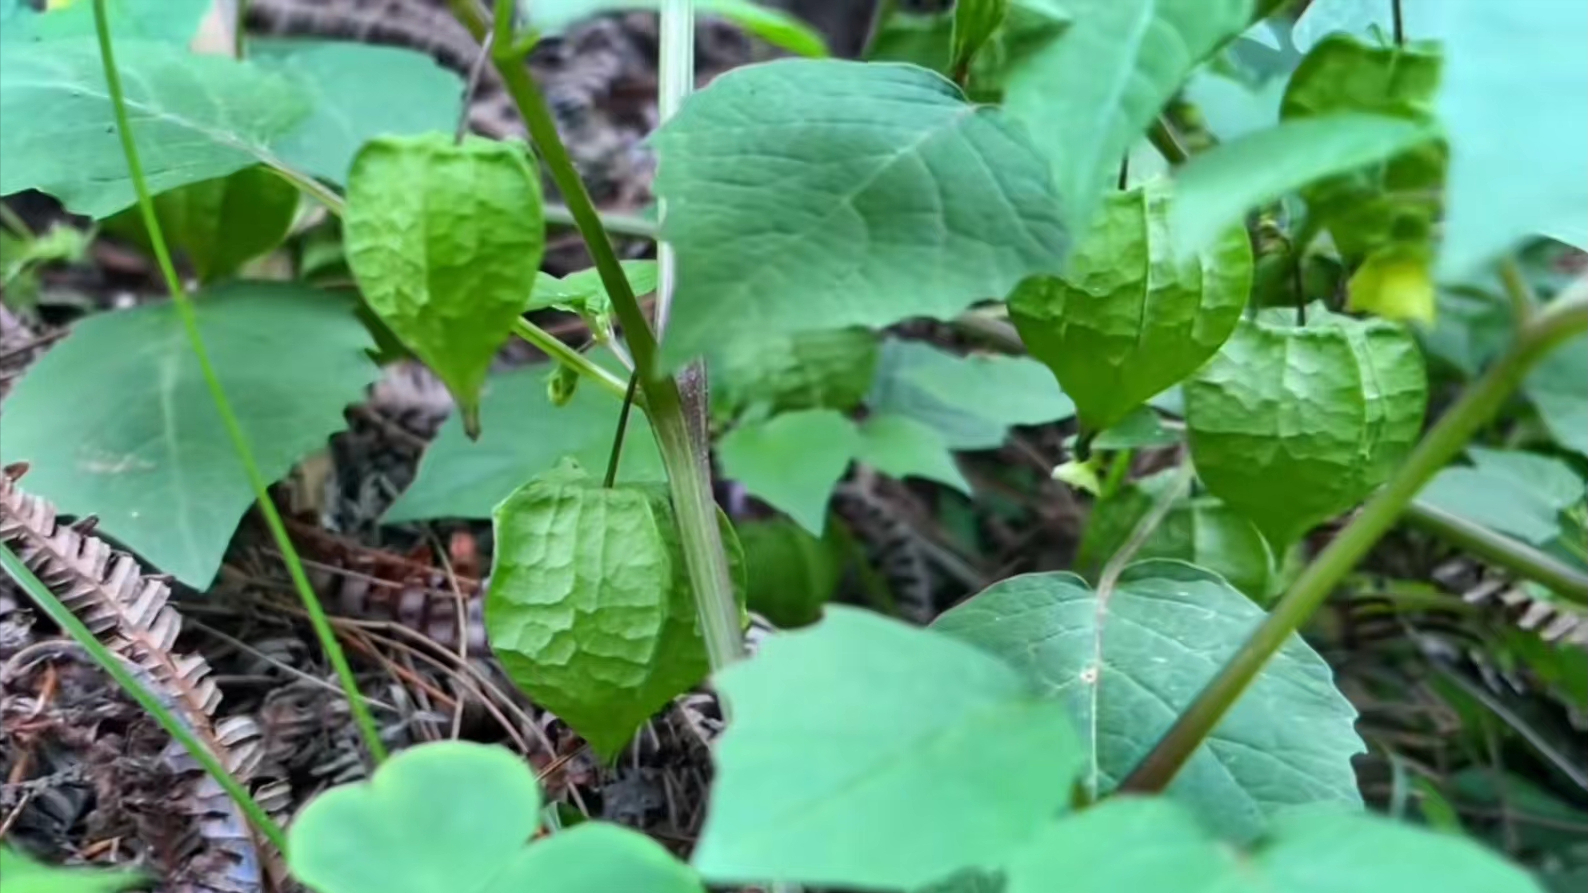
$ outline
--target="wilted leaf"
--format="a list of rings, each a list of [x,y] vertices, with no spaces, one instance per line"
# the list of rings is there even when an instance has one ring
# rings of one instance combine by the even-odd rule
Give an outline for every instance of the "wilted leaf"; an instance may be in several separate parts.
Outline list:
[[[667,489],[663,484],[624,484],[607,488],[570,462],[525,484],[492,512],[496,549],[484,616],[491,647],[510,677],[536,703],[562,718],[605,759],[614,756],[640,724],[675,696],[701,681],[710,668]],[[723,519],[730,555],[743,595],[742,562],[729,524]]]
[[[826,525],[826,508],[833,488],[858,451],[861,439],[853,423],[835,410],[805,410],[778,415],[764,421],[740,425],[722,438],[717,449],[724,477],[739,482],[751,493],[786,514],[812,533],[820,535]]]
[[[253,64],[216,56],[191,54],[182,46],[152,41],[117,41],[116,60],[122,77],[131,124],[150,191],[155,193],[226,175],[271,157],[270,142],[291,131],[310,111],[301,89],[284,77]],[[25,45],[9,44],[0,58],[0,120],[28,123],[0,128],[0,196],[34,188],[60,199],[70,211],[102,218],[134,203],[135,196],[115,126],[96,41],[91,38],[72,38]]]
[[[1180,253],[1169,225],[1171,200],[1166,183],[1157,182],[1109,196],[1085,238],[1079,242],[1061,276],[1028,278],[1009,298],[1009,312],[1031,354],[1049,367],[1075,405],[1083,430],[1096,432],[1116,424],[1151,397],[1183,379],[1207,361],[1232,333],[1246,304],[1252,277],[1252,254],[1248,235],[1242,227],[1229,227],[1203,251]]]
[[[1325,810],[1302,810],[1276,821],[1272,834],[1249,853],[1241,853],[1169,799],[1132,797],[1114,800],[1053,822],[1009,863],[1007,893],[1050,893],[1056,878],[1063,878],[1064,893],[1113,893],[1128,890],[1174,890],[1180,893],[1354,893],[1408,889],[1437,889],[1445,893],[1543,893],[1529,875],[1474,840],[1370,816]],[[1128,858],[1100,858],[1098,853],[1129,854]]]
[[[1028,574],[998,583],[940,617],[932,627],[1009,660],[1047,694],[1062,699],[1091,749],[1081,780],[1090,794],[1107,794],[1148,751],[1219,669],[1229,660],[1263,616],[1261,609],[1214,574],[1178,562],[1155,560],[1128,566],[1105,601],[1080,578],[1068,573]],[[1168,791],[1220,834],[1247,840],[1261,834],[1273,816],[1294,805],[1323,802],[1361,805],[1350,757],[1364,749],[1352,726],[1357,712],[1333,686],[1331,669],[1294,634],[1175,778]]]
[[[1307,529],[1357,505],[1397,469],[1419,436],[1427,398],[1427,383],[1420,351],[1405,329],[1390,323],[1313,313],[1307,327],[1273,321],[1286,311],[1273,311],[1254,322],[1245,322],[1217,356],[1185,384],[1189,442],[1198,474],[1213,494],[1254,521],[1279,553],[1289,548]]]
[[[864,328],[827,329],[767,338],[733,337],[714,350],[709,364],[714,408],[719,415],[732,418],[755,406],[770,412],[823,408],[847,411],[857,407],[871,387],[879,353],[876,334]]]
[[[382,518],[388,523],[435,518],[489,518],[494,507],[527,480],[553,468],[563,457],[571,457],[587,469],[606,469],[621,406],[619,397],[587,383],[575,391],[565,406],[551,405],[546,380],[552,364],[539,364],[490,376],[481,403],[482,434],[478,441],[468,440],[456,415],[446,421],[424,454],[414,481]],[[631,412],[617,479],[625,482],[663,480],[663,468],[648,422],[642,412]]]
[[[789,519],[773,518],[736,524],[738,538],[744,552],[748,590],[747,603],[750,610],[760,613],[780,629],[791,629],[811,624],[820,619],[822,608],[835,593],[842,573],[842,562],[830,538],[818,539]]]
[[[1073,19],[1062,37],[1029,56],[1009,72],[1004,99],[1010,116],[1024,124],[1050,165],[1062,201],[1065,224],[1078,233],[1089,228],[1096,204],[1130,145],[1139,139],[1196,64],[1220,42],[1247,27],[1250,0],[1079,0],[1065,4]]]
[[[883,346],[873,386],[865,401],[872,413],[904,416],[920,421],[940,432],[948,449],[990,449],[1002,444],[1011,425],[1033,425],[1066,420],[1076,412],[1071,400],[1055,385],[1051,373],[1042,364],[1027,357],[988,355],[957,356],[925,343],[888,340]]]
[[[464,84],[458,74],[437,64],[432,55],[414,50],[341,41],[249,38],[248,57],[260,67],[278,73],[295,82],[312,104],[312,111],[299,125],[271,144],[278,158],[295,168],[338,184],[346,183],[356,153],[368,141],[379,136],[415,135],[430,132],[452,133],[460,116]]]
[[[207,281],[227,277],[247,262],[277,246],[288,234],[298,207],[298,189],[278,175],[261,165],[242,169],[226,177],[194,183],[156,196],[154,202],[163,235],[169,246],[187,255],[200,279]],[[140,243],[147,250],[152,250],[139,210],[132,207],[108,221],[106,225]]]
[[[546,246],[540,182],[521,146],[469,136],[459,145],[448,135],[431,134],[417,137],[383,137],[370,142],[359,152],[349,184],[344,230],[347,259],[366,301],[398,338],[437,374],[458,403],[465,433],[474,438],[479,434],[478,402],[491,361],[525,307]]]
[[[832,606],[818,626],[773,637],[755,659],[728,668],[716,681],[734,710],[734,720],[717,745],[717,775],[694,865],[712,882],[768,881],[911,890],[964,869],[995,864],[1066,804],[1082,750],[1060,707],[1039,697],[1008,665],[950,638],[846,607]]]
[[[1588,33],[1588,5],[1577,3],[1480,3],[1449,3],[1442,34],[1447,59],[1438,105],[1451,153],[1444,237],[1439,266],[1446,277],[1458,277],[1489,261],[1521,239],[1536,232],[1588,232],[1588,179],[1582,176],[1582,159],[1588,156],[1588,127],[1584,127],[1583,112],[1588,106],[1588,68],[1583,65],[1582,33]]]
[[[391,757],[369,781],[338,786],[314,798],[290,827],[289,864],[294,876],[320,893],[517,893],[538,888],[564,893],[610,893],[617,890],[643,890],[649,893],[704,893],[699,879],[655,842],[641,834],[604,823],[588,823],[531,843],[540,822],[541,795],[532,769],[508,749],[460,741],[416,745]]]
[[[1391,245],[1370,255],[1352,276],[1348,288],[1348,308],[1354,311],[1374,314],[1383,318],[1398,321],[1417,321],[1427,324],[1434,322],[1436,309],[1436,291],[1430,268],[1430,258],[1425,250]]]
[[[1430,130],[1413,122],[1364,114],[1339,114],[1316,118],[1292,119],[1223,144],[1195,157],[1177,173],[1170,227],[1183,251],[1193,251],[1210,243],[1227,227],[1238,222],[1247,211],[1322,178],[1378,163],[1429,139]]]
[[[100,526],[154,566],[202,592],[209,586],[240,518],[255,498],[218,413],[174,305],[155,304],[89,317],[76,324],[71,335],[40,359],[7,399],[0,434],[0,456],[6,462],[29,461],[28,488],[70,515],[98,515]],[[266,480],[274,480],[344,426],[343,412],[380,373],[366,355],[371,339],[344,299],[299,285],[236,281],[196,295],[194,308],[210,357]],[[69,395],[70,411],[63,411],[63,395]]]
[[[739,337],[756,338],[854,325],[881,326],[914,316],[951,317],[979,299],[1001,296],[1028,274],[1057,271],[1066,242],[1045,166],[1020,128],[995,109],[967,104],[948,80],[910,66],[833,61],[781,60],[728,72],[698,94],[653,138],[660,156],[655,191],[669,205],[662,236],[677,249],[681,290],[663,351],[675,363],[710,350],[721,338],[721,320],[732,318]]]
[[[1312,183],[1300,191],[1308,206],[1309,222],[1327,228],[1341,254],[1352,264],[1395,243],[1427,243],[1440,208],[1447,153],[1442,141],[1432,138],[1380,162]],[[1442,60],[1437,50],[1423,46],[1393,47],[1371,46],[1345,36],[1333,36],[1315,46],[1290,78],[1280,111],[1288,121],[1346,113],[1364,113],[1398,118],[1433,128],[1434,104]]]

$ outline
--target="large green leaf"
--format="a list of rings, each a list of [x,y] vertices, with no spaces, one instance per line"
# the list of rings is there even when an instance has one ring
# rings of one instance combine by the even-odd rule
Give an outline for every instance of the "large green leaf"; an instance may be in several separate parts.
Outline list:
[[[871,391],[865,401],[872,413],[904,416],[921,422],[938,431],[949,449],[990,449],[1002,444],[1011,425],[1033,425],[1066,420],[1074,415],[1075,407],[1068,397],[1056,387],[1049,369],[1027,357],[987,355],[957,356],[925,343],[890,340],[884,343]]]
[[[697,622],[695,604],[666,486],[661,484],[623,484],[608,488],[570,462],[527,483],[493,511],[495,551],[485,613],[488,638],[505,671],[534,701],[562,718],[603,757],[612,757],[642,723],[669,700],[700,682],[711,668]],[[742,598],[742,562],[731,528],[723,518],[731,565],[736,568]]]
[[[1559,445],[1588,458],[1588,336],[1579,336],[1558,346],[1533,368],[1523,384],[1523,391],[1534,405],[1548,430]]]
[[[1413,122],[1382,116],[1354,113],[1291,120],[1220,145],[1195,157],[1178,172],[1170,227],[1184,251],[1193,251],[1213,241],[1225,228],[1237,222],[1249,210],[1320,179],[1383,161],[1428,139],[1431,131]]]
[[[155,304],[83,319],[67,339],[41,358],[6,401],[4,425],[0,425],[0,458],[30,463],[29,488],[67,514],[99,516],[99,526],[161,570],[202,592],[211,583],[238,522],[255,498],[206,385],[174,305]],[[266,480],[275,480],[344,425],[343,412],[380,374],[366,353],[373,343],[346,300],[298,285],[235,281],[195,295],[195,312],[208,352]]]
[[[519,893],[530,890],[585,893],[631,890],[649,893],[704,893],[699,879],[655,842],[638,833],[603,823],[588,823],[531,843],[540,822],[541,795],[532,768],[508,749],[460,741],[424,744],[401,752],[381,766],[370,781],[338,786],[314,798],[289,828],[289,862],[294,877],[320,893]]]
[[[1169,224],[1171,200],[1166,183],[1159,181],[1110,196],[1071,256],[1062,276],[1028,278],[1009,298],[1009,312],[1032,355],[1046,364],[1075,404],[1083,429],[1093,433],[1115,425],[1153,396],[1183,379],[1207,361],[1231,335],[1247,302],[1253,271],[1250,240],[1243,226],[1230,227],[1204,249],[1192,254],[1178,251]]]
[[[245,263],[277,246],[287,235],[297,213],[299,194],[295,186],[267,168],[256,166],[242,169],[226,177],[195,183],[155,196],[154,203],[160,226],[168,245],[187,256],[200,280],[209,281],[229,276]],[[138,208],[129,208],[107,222],[107,227],[153,251]]]
[[[709,366],[711,377],[713,409],[717,414],[731,418],[753,407],[774,412],[818,408],[848,411],[858,406],[871,387],[879,353],[876,335],[868,329],[853,327],[833,330],[816,330],[766,338],[729,338],[713,352]]]
[[[1276,570],[1274,556],[1258,530],[1249,520],[1210,495],[1177,500],[1135,553],[1139,559],[1163,558],[1181,560],[1216,573],[1261,605],[1268,603]],[[1139,521],[1151,511],[1178,472],[1169,470],[1129,484],[1095,504],[1075,561],[1075,567],[1094,581],[1110,558],[1127,542]]]
[[[272,156],[268,145],[298,124],[310,110],[300,88],[285,77],[252,64],[221,57],[191,54],[180,46],[151,41],[118,41],[116,52],[131,123],[150,190],[157,193],[191,183],[221,177]],[[35,187],[61,200],[70,211],[101,218],[134,203],[135,197],[115,127],[96,41],[76,38],[20,46],[10,44],[0,58],[0,119],[14,123],[0,130],[0,196]]]
[[[1447,6],[1447,0],[1398,0],[1394,3],[1386,3],[1381,0],[1313,0],[1297,19],[1291,33],[1291,39],[1296,49],[1305,53],[1330,34],[1344,33],[1362,37],[1372,37],[1387,43],[1394,40],[1393,26],[1396,10],[1401,13],[1406,40],[1421,40],[1439,37],[1442,7]]]
[[[832,536],[818,539],[788,518],[772,518],[737,524],[735,528],[745,556],[748,608],[763,615],[779,629],[791,629],[811,624],[820,619],[822,608],[836,592],[844,568]]]
[[[827,49],[822,35],[796,17],[773,5],[764,5],[753,0],[694,0],[693,6],[698,14],[718,17],[731,22],[768,43],[804,56],[826,56]],[[541,0],[528,9],[529,24],[544,36],[558,35],[581,20],[600,14],[632,9],[657,10],[662,4],[662,0]]]
[[[1247,27],[1250,0],[1080,0],[1066,4],[1073,19],[1061,38],[1029,56],[1009,72],[1004,101],[1011,116],[1025,125],[1052,167],[1067,224],[1076,232],[1088,228],[1096,203],[1117,170],[1121,159],[1183,82],[1194,66],[1223,40]]]
[[[70,868],[47,865],[33,860],[7,846],[0,846],[0,876],[4,877],[6,893],[112,893],[134,887],[145,886],[150,880],[139,871],[74,867]]]
[[[724,477],[740,482],[751,493],[789,516],[804,528],[818,535],[824,531],[830,494],[859,449],[861,438],[854,424],[837,411],[822,409],[784,413],[761,422],[740,425],[720,440],[718,451]]]
[[[1289,548],[1307,529],[1355,506],[1397,469],[1419,436],[1427,399],[1427,382],[1420,350],[1405,329],[1395,324],[1314,313],[1311,326],[1302,327],[1280,320],[1288,311],[1272,311],[1257,321],[1245,321],[1220,353],[1184,386],[1190,447],[1198,473],[1211,492],[1255,522],[1279,553]]]
[[[1588,156],[1588,67],[1583,65],[1582,33],[1588,33],[1588,4],[1528,2],[1496,3],[1454,3],[1444,12],[1442,36],[1447,57],[1438,110],[1449,141],[1451,157],[1440,271],[1453,278],[1469,272],[1528,235],[1540,232],[1588,232],[1588,180],[1582,176],[1582,160]]]
[[[1152,560],[1127,567],[1111,594],[1101,595],[1072,573],[1027,574],[998,583],[940,617],[932,627],[984,648],[1017,666],[1047,693],[1064,701],[1091,749],[1082,780],[1089,794],[1107,794],[1154,744],[1218,670],[1229,660],[1264,614],[1254,603],[1214,574],[1174,561]],[[1352,725],[1357,712],[1333,686],[1331,668],[1298,637],[1292,636],[1177,776],[1168,790],[1222,835],[1245,839],[1258,836],[1277,813],[1299,804],[1326,802],[1361,805],[1350,757],[1364,748]]]
[[[697,95],[654,137],[660,158],[655,190],[668,205],[662,235],[677,251],[681,291],[663,352],[675,363],[704,352],[719,342],[723,320],[732,319],[740,336],[754,338],[852,325],[882,326],[913,316],[952,317],[978,299],[1002,296],[1027,274],[1058,271],[1066,242],[1047,171],[1021,128],[994,108],[968,105],[950,81],[911,66],[821,60],[782,60],[729,72]]]
[[[1049,824],[1009,865],[1007,893],[1051,893],[1061,877],[1063,893],[1115,893],[1130,890],[1173,890],[1179,893],[1361,893],[1365,891],[1438,890],[1442,893],[1542,893],[1530,876],[1473,840],[1374,817],[1326,810],[1301,810],[1276,822],[1272,834],[1248,854],[1232,848],[1169,799],[1132,797],[1113,800]]]
[[[608,391],[587,385],[578,388],[565,406],[554,406],[548,396],[548,375],[555,374],[553,364],[541,364],[490,376],[481,403],[482,436],[475,442],[465,436],[458,416],[449,417],[423,455],[415,480],[383,516],[389,523],[434,518],[489,518],[493,508],[525,481],[554,467],[566,455],[590,469],[606,469],[622,402]],[[630,414],[619,470],[620,481],[654,481],[663,479],[662,463],[644,413]]]
[[[117,40],[117,52],[122,41],[132,39],[158,40],[176,45],[185,44],[193,39],[204,16],[213,7],[213,0],[105,0],[106,14],[111,33]],[[68,6],[56,1],[57,8],[38,13],[20,0],[16,0],[18,9],[0,19],[6,24],[1,41],[48,41],[95,36],[95,27],[93,0],[72,0]]]
[[[1584,480],[1565,462],[1539,454],[1472,447],[1467,452],[1473,463],[1469,466],[1451,466],[1441,471],[1418,496],[1432,505],[1542,548],[1564,537],[1560,513],[1585,501]]]
[[[1353,263],[1395,241],[1427,242],[1440,207],[1446,160],[1445,144],[1433,138],[1382,162],[1310,184],[1301,192],[1308,205],[1309,221],[1327,228],[1341,254]],[[1434,123],[1434,101],[1442,62],[1438,50],[1424,46],[1392,47],[1372,46],[1340,34],[1323,40],[1307,55],[1290,79],[1280,111],[1285,119],[1316,118],[1338,113],[1360,112],[1399,118],[1428,126]]]
[[[356,154],[365,142],[380,135],[411,135],[435,131],[452,133],[460,116],[464,84],[456,73],[437,64],[429,54],[400,48],[353,43],[280,39],[249,39],[248,55],[258,65],[293,80],[312,103],[313,110],[303,122],[272,144],[274,152],[286,164],[338,184],[345,183]]]
[[[963,869],[992,865],[1026,840],[1048,818],[1066,807],[1081,757],[1081,744],[1058,706],[1034,695],[1029,685],[1005,663],[945,636],[850,608],[832,606],[817,627],[772,637],[756,658],[726,669],[716,681],[733,708],[733,720],[717,746],[717,775],[694,865],[711,882],[781,881],[847,887],[914,889]]]
[[[479,434],[479,396],[495,353],[510,336],[511,326],[523,312],[546,246],[540,180],[521,146],[471,136],[456,144],[450,135],[431,134],[414,137],[381,137],[361,149],[350,178],[344,232],[347,259],[366,301],[393,333],[435,372],[457,401],[465,433],[476,439]]]

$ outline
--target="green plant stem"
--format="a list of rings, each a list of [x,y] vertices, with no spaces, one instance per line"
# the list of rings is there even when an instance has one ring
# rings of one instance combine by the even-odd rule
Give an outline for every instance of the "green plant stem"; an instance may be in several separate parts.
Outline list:
[[[245,27],[250,0],[235,0],[235,15],[232,25],[234,29],[233,38],[233,56],[240,60],[245,58],[246,48],[246,27]]]
[[[117,129],[150,243],[216,408],[246,474],[260,510],[278,546],[328,659],[336,670],[358,726],[377,765],[387,756],[372,716],[301,563],[280,516],[268,494],[268,483],[260,472],[247,439],[220,382],[203,341],[192,302],[176,272],[154,208],[129,121],[122,84],[114,58],[104,0],[92,0],[98,42]]]
[[[211,775],[237,804],[257,830],[280,852],[286,853],[285,834],[241,783],[227,771],[214,749],[204,743],[193,728],[174,713],[161,698],[138,678],[121,658],[109,650],[77,616],[71,612],[7,545],[0,543],[0,566],[28,593],[32,600],[135,700],[176,741]]]
[[[1524,578],[1545,586],[1562,597],[1578,604],[1588,606],[1588,575],[1527,544],[1421,500],[1413,500],[1404,510],[1402,520],[1461,549]]]
[[[1562,295],[1521,330],[1508,350],[1470,386],[1421,441],[1402,467],[1301,575],[1234,656],[1119,786],[1119,792],[1157,792],[1163,790],[1285,641],[1310,616],[1401,515],[1420,489],[1462,449],[1474,434],[1501,408],[1532,366],[1563,340],[1588,330],[1588,280],[1580,280],[1569,295]]]
[[[1163,115],[1159,115],[1150,126],[1148,133],[1149,140],[1172,168],[1181,165],[1189,160],[1190,154],[1168,120]]]
[[[0,225],[9,230],[18,238],[28,242],[34,241],[38,237],[16,211],[6,204],[0,201]]]
[[[1505,292],[1512,308],[1513,322],[1519,327],[1526,324],[1536,311],[1539,303],[1533,289],[1527,281],[1515,256],[1507,255],[1498,263],[1498,272]]]
[[[719,528],[708,459],[701,447],[706,441],[704,417],[687,418],[679,380],[659,372],[656,361],[657,341],[624,274],[599,216],[562,142],[541,91],[514,50],[509,28],[513,3],[497,3],[492,61],[515,103],[584,240],[608,294],[634,360],[640,388],[668,478],[686,564],[700,612],[708,653],[714,670],[734,661],[744,654],[739,612]],[[447,0],[454,15],[477,40],[483,40],[488,25],[474,0]],[[702,387],[685,376],[687,386]]]
[[[596,364],[584,355],[545,330],[521,317],[514,321],[512,329],[514,334],[544,352],[555,361],[567,366],[621,399],[628,390],[626,382],[621,378]]]

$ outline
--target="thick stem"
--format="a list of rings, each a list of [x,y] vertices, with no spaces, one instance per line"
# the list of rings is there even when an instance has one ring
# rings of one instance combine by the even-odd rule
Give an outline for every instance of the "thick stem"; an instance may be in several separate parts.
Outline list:
[[[386,751],[372,716],[281,519],[268,493],[268,483],[258,468],[252,449],[218,378],[200,332],[192,302],[176,272],[149,191],[129,121],[121,79],[115,63],[104,0],[93,0],[96,29],[109,96],[130,176],[153,251],[220,418],[249,481],[258,506],[283,557],[290,576],[302,600],[316,634],[343,687],[357,725],[376,764],[385,759]]]
[[[513,3],[497,3],[492,61],[526,124],[530,136],[559,189],[595,263],[631,351],[647,411],[668,476],[679,531],[713,668],[719,668],[743,656],[743,644],[739,612],[717,520],[709,467],[699,434],[704,424],[697,383],[688,380],[690,399],[687,404],[678,380],[660,372],[656,361],[657,341],[626,278],[599,215],[563,144],[543,95],[514,51],[508,30]],[[474,0],[447,0],[456,18],[479,40],[483,40],[487,23]]]
[[[232,798],[254,826],[280,852],[286,852],[284,833],[250,794],[227,770],[215,752],[201,740],[195,730],[180,718],[130,670],[123,660],[107,648],[4,543],[0,543],[0,566],[27,592],[34,602],[136,701],[177,741]]]
[[[1527,544],[1420,500],[1414,500],[1405,509],[1402,521],[1440,538],[1448,543],[1524,578],[1544,585],[1560,596],[1581,605],[1588,605],[1588,575]]]
[[[1588,281],[1579,280],[1571,295],[1562,295],[1520,332],[1512,346],[1465,392],[1423,439],[1402,467],[1301,575],[1234,656],[1119,786],[1119,792],[1158,792],[1165,788],[1275,653],[1390,528],[1419,491],[1503,405],[1533,365],[1561,341],[1588,330]]]

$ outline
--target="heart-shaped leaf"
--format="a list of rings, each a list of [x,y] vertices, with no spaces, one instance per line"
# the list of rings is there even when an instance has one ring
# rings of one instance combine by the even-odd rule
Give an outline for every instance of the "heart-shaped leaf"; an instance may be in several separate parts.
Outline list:
[[[485,611],[488,639],[509,676],[536,702],[566,721],[602,756],[613,755],[654,711],[707,676],[709,664],[666,485],[626,484],[607,488],[584,474],[575,463],[565,463],[514,492],[492,513],[496,548]],[[723,518],[724,538],[742,599],[742,559],[730,525]]]
[[[69,337],[39,360],[6,400],[0,432],[0,458],[31,463],[28,487],[67,514],[99,516],[101,527],[161,570],[202,592],[209,586],[240,518],[255,499],[212,398],[174,305],[152,304],[91,317],[77,323]],[[366,353],[373,343],[347,300],[299,285],[234,281],[195,295],[195,313],[212,362],[266,480],[275,480],[344,425],[343,412],[380,374]],[[71,411],[63,411],[62,395],[70,395]]]
[[[1174,561],[1152,560],[1127,567],[1112,592],[1101,595],[1072,573],[1029,574],[1002,581],[941,616],[932,627],[1006,658],[1050,695],[1063,699],[1091,749],[1081,781],[1093,795],[1106,794],[1156,742],[1264,617],[1261,609],[1214,574]],[[1331,669],[1300,638],[1293,635],[1177,776],[1169,791],[1221,834],[1246,840],[1261,834],[1270,818],[1287,807],[1319,802],[1361,805],[1350,757],[1364,748],[1352,725],[1357,712],[1333,686]]]
[[[1197,253],[1180,252],[1168,227],[1170,197],[1167,184],[1159,181],[1109,196],[1086,236],[1072,254],[1061,277],[1034,277],[1023,282],[1009,298],[1010,315],[1032,355],[1050,367],[1067,395],[1074,401],[1083,429],[1094,433],[1118,423],[1147,400],[1193,372],[1218,350],[1234,329],[1245,306],[1252,281],[1252,254],[1245,228],[1230,227],[1213,243]]]
[[[304,92],[285,77],[252,64],[218,56],[192,54],[180,45],[152,41],[118,40],[115,51],[134,135],[151,193],[226,175],[270,157],[270,142],[293,129],[310,111]],[[29,122],[27,127],[9,126],[0,131],[0,196],[33,188],[59,198],[71,211],[98,218],[132,205],[136,199],[116,130],[96,41],[92,37],[9,45],[0,59],[0,120]]]
[[[1253,520],[1281,553],[1310,528],[1356,505],[1397,468],[1419,436],[1427,399],[1427,382],[1420,350],[1404,328],[1390,323],[1311,312],[1311,326],[1298,326],[1286,320],[1287,311],[1270,311],[1256,321],[1245,321],[1220,353],[1184,386],[1190,446],[1198,474],[1212,493]]]
[[[1063,205],[1066,224],[1076,231],[1089,230],[1098,199],[1118,168],[1120,159],[1174,94],[1194,66],[1221,42],[1245,28],[1250,14],[1250,0],[1077,0],[1062,5],[1073,18],[1064,34],[1011,67],[1003,96],[1010,115],[1028,128],[1041,152],[1049,160]]]
[[[1006,893],[1113,893],[1130,890],[1173,890],[1183,893],[1353,893],[1373,891],[1438,889],[1444,893],[1542,893],[1528,873],[1510,864],[1474,840],[1368,816],[1324,810],[1301,810],[1277,820],[1271,834],[1249,854],[1233,849],[1200,825],[1195,817],[1168,799],[1131,797],[1112,800],[1052,823],[1008,864]]]
[[[367,143],[357,156],[349,182],[344,227],[346,257],[368,304],[406,345],[435,372],[457,400],[464,430],[471,438],[479,435],[479,396],[492,360],[526,305],[546,245],[540,181],[521,145],[468,136],[460,145],[447,135],[428,134],[415,137],[381,137]]]
[[[532,889],[569,893],[609,893],[616,890],[643,890],[649,893],[703,893],[699,880],[657,843],[635,832],[599,823],[586,824],[531,844],[540,819],[540,792],[531,768],[507,749],[459,741],[448,741],[412,747],[390,758],[368,782],[338,786],[312,800],[289,830],[289,865],[295,877],[318,893],[521,893]]]
[[[1067,803],[1082,749],[1060,707],[1034,695],[1029,685],[1005,663],[948,637],[850,608],[830,605],[821,624],[772,637],[755,658],[723,671],[716,681],[733,708],[733,719],[717,747],[717,776],[694,864],[712,882],[770,881],[911,890],[966,868],[994,865]]]
[[[1429,241],[1432,224],[1439,211],[1447,153],[1442,141],[1433,137],[1384,161],[1314,182],[1300,191],[1307,204],[1309,224],[1326,227],[1343,257],[1353,264],[1393,242]],[[1315,118],[1339,113],[1362,112],[1432,125],[1441,65],[1440,53],[1425,46],[1372,46],[1342,34],[1327,38],[1312,49],[1290,78],[1280,110],[1284,119]]]
[[[977,300],[1002,295],[1029,274],[1058,271],[1066,241],[1046,167],[1022,130],[995,108],[968,104],[951,81],[913,66],[826,60],[781,60],[730,71],[692,98],[653,138],[660,157],[655,192],[668,204],[662,234],[677,252],[681,289],[663,351],[673,363],[707,352],[720,341],[722,319],[734,319],[739,337],[758,338],[854,325],[881,327],[913,316],[952,317]]]

